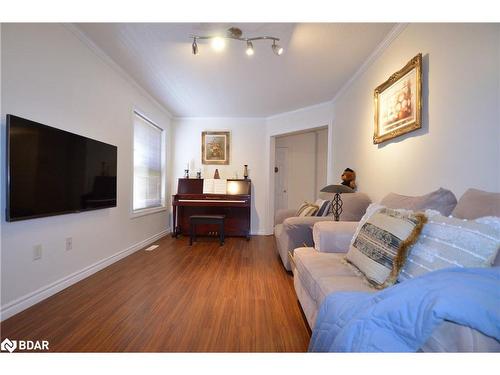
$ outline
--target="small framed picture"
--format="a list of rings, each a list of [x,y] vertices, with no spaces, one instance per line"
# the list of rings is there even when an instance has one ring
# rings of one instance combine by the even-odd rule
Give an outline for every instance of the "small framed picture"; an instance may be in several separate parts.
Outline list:
[[[422,94],[422,54],[418,54],[407,63],[405,67],[391,75],[389,79],[377,87],[374,91],[375,120],[373,142],[377,144],[421,128]]]
[[[220,165],[229,164],[230,148],[230,131],[202,131],[202,164],[215,165]]]

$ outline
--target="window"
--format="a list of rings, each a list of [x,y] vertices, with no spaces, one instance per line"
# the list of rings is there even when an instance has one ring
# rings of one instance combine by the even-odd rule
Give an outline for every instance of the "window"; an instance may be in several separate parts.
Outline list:
[[[133,212],[141,210],[153,208],[164,207],[162,189],[164,178],[163,174],[162,151],[162,134],[163,130],[135,111],[134,116],[134,150],[133,161],[134,165],[133,178]]]

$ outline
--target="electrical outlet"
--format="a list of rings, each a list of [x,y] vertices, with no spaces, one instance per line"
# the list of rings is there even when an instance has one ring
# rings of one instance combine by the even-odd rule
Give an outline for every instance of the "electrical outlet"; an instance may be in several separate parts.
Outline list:
[[[40,244],[38,244],[33,247],[33,259],[34,261],[38,260],[42,258],[42,245]]]
[[[68,237],[67,239],[66,237],[66,251],[72,250],[72,237]]]

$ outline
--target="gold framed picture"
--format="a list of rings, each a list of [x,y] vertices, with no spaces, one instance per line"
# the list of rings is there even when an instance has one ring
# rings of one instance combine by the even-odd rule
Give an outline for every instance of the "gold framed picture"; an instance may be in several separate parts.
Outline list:
[[[421,128],[422,96],[422,54],[420,53],[413,58],[400,70],[391,75],[389,79],[377,87],[374,91],[375,120],[373,142],[377,144]]]
[[[202,131],[202,164],[215,165],[225,165],[229,164],[230,148],[230,131]]]

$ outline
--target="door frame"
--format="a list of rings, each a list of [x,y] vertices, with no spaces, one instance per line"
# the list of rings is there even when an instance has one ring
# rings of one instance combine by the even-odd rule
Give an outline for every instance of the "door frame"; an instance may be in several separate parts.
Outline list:
[[[333,158],[333,121],[329,121],[321,125],[309,127],[305,126],[301,130],[286,131],[278,133],[268,134],[267,138],[268,146],[268,161],[267,186],[269,201],[266,224],[265,227],[265,234],[269,235],[274,233],[275,211],[275,181],[274,174],[275,158],[276,138],[282,136],[298,134],[327,128],[328,130],[327,170],[327,184],[331,184],[334,179],[333,170],[334,165]]]
[[[276,157],[279,149],[286,150],[286,171],[288,174],[288,162],[289,152],[288,147],[275,147],[275,168],[279,167],[278,166],[278,163],[276,161]],[[274,177],[275,187],[274,192],[275,190],[274,201],[276,206],[279,206],[277,201],[275,200],[277,199],[279,195],[277,193],[278,186],[276,185],[277,183],[277,178],[276,178],[279,172],[279,171],[274,173]],[[288,184],[286,184],[285,189],[286,187],[286,192],[285,190],[286,196],[287,201],[285,205],[287,208],[288,206]],[[287,175],[283,177],[287,180],[288,180],[288,175]],[[284,199],[284,196],[280,198]]]

